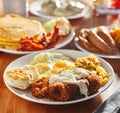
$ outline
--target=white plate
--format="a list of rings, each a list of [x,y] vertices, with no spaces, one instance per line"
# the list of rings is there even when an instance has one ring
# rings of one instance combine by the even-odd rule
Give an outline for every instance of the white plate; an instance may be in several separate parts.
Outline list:
[[[57,16],[53,16],[47,15],[41,12],[41,6],[43,2],[48,1],[46,0],[38,0],[34,2],[30,5],[30,12],[37,16],[42,17],[48,19],[52,19],[56,17]],[[90,13],[91,8],[90,5],[83,1],[81,1],[85,6],[84,10],[80,13],[76,14],[72,16],[66,16],[66,18],[70,19],[74,19],[79,18],[85,16],[89,11]]]
[[[53,49],[51,50],[61,48],[70,43],[74,37],[75,35],[74,29],[72,27],[71,30],[70,34],[62,39],[60,43],[56,44],[55,47],[49,49],[50,50]],[[13,50],[1,48],[0,47],[0,51],[3,52],[14,54],[26,54],[36,52],[34,51],[21,51]],[[44,50],[36,50],[39,51],[43,51],[48,50],[46,49]]]
[[[16,67],[20,67],[24,65],[29,63],[33,58],[36,54],[41,53],[39,52],[34,52],[36,53],[29,54],[17,59],[8,65],[4,72],[4,76],[3,77],[5,84],[9,90],[18,96],[22,98],[33,102],[45,104],[54,105],[60,105],[71,104],[84,101],[92,98],[96,96],[104,91],[112,84],[113,80],[114,72],[112,67],[111,66],[111,65],[101,58],[98,57],[98,58],[102,64],[103,68],[105,68],[105,69],[108,73],[112,73],[111,74],[109,81],[105,86],[100,88],[98,92],[93,95],[86,97],[82,98],[78,97],[72,100],[64,102],[56,101],[54,101],[46,99],[40,98],[42,99],[40,99],[33,97],[30,91],[31,90],[19,90],[9,86],[6,82],[5,79],[5,75],[6,71],[12,68]],[[62,49],[60,50],[53,50],[49,52],[52,52],[61,53],[65,55],[67,55],[75,59],[79,57],[83,57],[88,55],[87,53],[79,52],[81,51],[69,50]]]
[[[101,57],[106,58],[115,59],[119,59],[120,57],[120,52],[118,51],[117,50],[117,54],[113,55],[101,54],[93,52],[88,51],[81,46],[80,45],[77,37],[75,37],[74,40],[75,45],[78,49],[82,51],[90,54],[94,54]]]

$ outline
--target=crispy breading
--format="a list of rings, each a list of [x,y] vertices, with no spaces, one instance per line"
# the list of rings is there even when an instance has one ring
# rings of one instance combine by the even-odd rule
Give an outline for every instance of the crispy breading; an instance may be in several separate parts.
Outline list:
[[[43,77],[38,80],[32,83],[30,86],[32,93],[32,95],[38,98],[45,98],[43,97],[47,98],[57,101],[67,101],[71,99],[76,96],[79,92],[79,90],[80,90],[78,85],[74,84],[66,83],[62,82],[58,82],[58,81],[53,83],[49,83],[49,78],[47,77]],[[94,75],[90,74],[85,80],[88,87],[88,95],[91,95],[97,92],[100,87],[101,87],[99,77],[96,75]]]
[[[38,97],[47,97],[48,95],[48,93],[49,89],[48,91],[49,85],[49,81],[48,77],[43,77],[38,80],[32,83],[30,86],[32,93],[33,96]]]
[[[79,91],[79,87],[77,85],[73,84],[64,83],[60,82],[56,82],[49,85],[49,98],[53,100],[61,101],[65,101],[69,100],[75,96],[78,92]]]
[[[96,93],[101,86],[100,84],[100,80],[98,76],[96,75],[94,75],[90,74],[87,78],[89,84],[88,87],[88,91],[89,95],[93,95],[92,94]]]

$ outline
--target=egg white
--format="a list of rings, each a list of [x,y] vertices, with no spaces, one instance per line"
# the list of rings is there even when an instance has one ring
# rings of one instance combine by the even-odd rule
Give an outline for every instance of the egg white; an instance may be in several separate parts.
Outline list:
[[[41,77],[41,75],[47,75],[48,75],[48,76],[53,74],[56,73],[57,73],[62,70],[66,68],[67,67],[71,66],[75,66],[74,61],[73,59],[68,56],[62,55],[64,54],[56,53],[44,52],[46,53],[41,53],[35,56],[31,62],[30,61],[30,65],[32,65],[36,66]],[[63,67],[61,66],[56,66],[56,63],[60,63],[58,64],[63,65]]]

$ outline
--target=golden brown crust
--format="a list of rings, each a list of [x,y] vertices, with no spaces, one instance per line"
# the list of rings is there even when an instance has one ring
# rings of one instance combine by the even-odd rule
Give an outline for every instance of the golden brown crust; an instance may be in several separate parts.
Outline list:
[[[32,95],[36,97],[48,97],[48,93],[49,89],[48,91],[49,85],[49,79],[47,77],[43,77],[38,80],[34,82],[30,85],[30,88],[32,92]]]
[[[90,31],[88,33],[88,38],[93,45],[97,47],[96,48],[100,49],[103,53],[108,54],[114,54],[114,52],[111,48],[102,38],[98,36],[95,29],[90,29]]]
[[[98,26],[97,33],[109,46],[110,46],[112,50],[116,53],[116,48],[117,50],[116,45],[114,39],[113,39],[105,26],[100,26],[99,28]]]
[[[77,85],[73,84],[64,83],[60,82],[56,82],[54,83],[49,85],[49,98],[53,100],[64,101],[70,100],[72,98],[78,93],[79,89]]]
[[[97,92],[100,87],[101,87],[99,77],[96,75],[97,76],[90,74],[87,78],[89,85],[88,84],[88,89],[89,95],[91,95]]]
[[[67,101],[73,98],[78,94],[79,94],[79,90],[80,90],[78,86],[79,85],[73,84],[72,84],[61,82],[55,82],[50,84],[49,82],[49,78],[47,77],[43,77],[38,80],[34,82],[30,85],[30,88],[32,92],[32,95],[38,98],[47,98],[57,101]],[[86,79],[84,79],[88,88],[88,95],[91,95],[97,92],[101,86],[100,83],[99,77],[96,75],[92,75],[90,72],[89,75]]]
[[[83,34],[87,31],[83,30],[82,32],[82,30],[78,32],[77,35],[77,36],[79,40],[80,45],[87,50],[93,52],[102,53],[99,49],[94,46],[90,41],[89,43],[89,39],[88,41],[86,36],[85,38]]]
[[[116,44],[114,39],[113,36],[114,38],[113,34],[114,34],[113,32],[109,32],[107,28],[104,26],[101,26],[97,27],[88,29],[86,28],[82,29],[76,34],[78,38],[79,44],[84,48],[89,51],[102,54],[107,54],[112,55],[117,54],[117,48],[119,44],[118,43]],[[111,35],[112,33],[112,37]]]

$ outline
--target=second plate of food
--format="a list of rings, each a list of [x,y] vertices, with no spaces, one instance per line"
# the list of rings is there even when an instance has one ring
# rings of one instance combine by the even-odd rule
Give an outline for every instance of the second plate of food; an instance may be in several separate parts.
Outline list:
[[[6,15],[0,18],[1,27],[0,42],[0,51],[8,53],[17,54],[26,54],[31,53],[37,51],[43,51],[47,49],[55,49],[60,48],[66,45],[71,42],[75,34],[74,30],[70,24],[69,20],[63,17],[57,18],[51,20],[47,20],[39,18],[28,18],[22,17],[18,15],[14,14],[8,14],[10,15]]]
[[[89,28],[84,28],[80,30],[76,33],[76,37],[74,39],[75,46],[80,50],[87,53],[91,53],[104,58],[111,58],[116,59],[120,58],[119,44],[117,43],[119,43],[115,37],[118,37],[115,35],[119,33],[116,32],[120,32],[120,30],[116,29],[110,30],[108,30],[108,27],[104,26],[97,26],[99,27]]]
[[[61,7],[57,7],[55,3],[55,2],[47,0],[38,0],[34,2],[30,5],[30,12],[36,15],[37,16],[42,17],[46,19],[52,19],[54,18],[63,16],[69,19],[73,19],[80,18],[84,16],[88,13],[90,12],[91,8],[91,6],[87,3],[82,0],[75,2],[77,1],[58,1],[58,5],[61,5]]]

